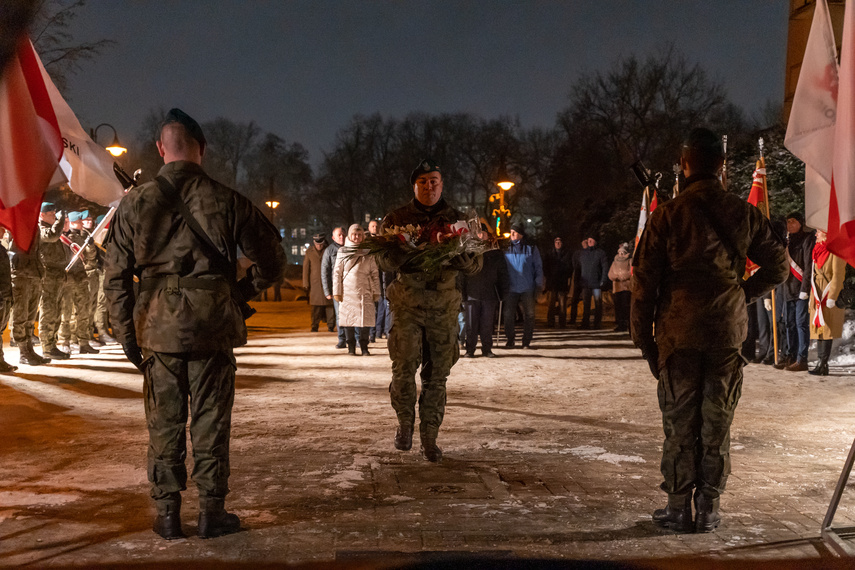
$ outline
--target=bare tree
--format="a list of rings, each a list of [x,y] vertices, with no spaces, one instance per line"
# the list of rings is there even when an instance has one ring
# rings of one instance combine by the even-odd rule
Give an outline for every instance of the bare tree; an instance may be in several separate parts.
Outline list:
[[[53,81],[61,93],[65,96],[69,77],[79,71],[83,62],[90,60],[115,43],[111,40],[103,39],[89,42],[77,43],[69,30],[70,26],[85,5],[85,0],[39,0],[37,4],[36,16],[31,26],[31,39]]]
[[[224,117],[220,117],[201,126],[208,142],[204,165],[211,176],[232,187],[237,187],[240,169],[244,166],[243,162],[247,155],[252,149],[261,130],[253,121],[243,124],[234,122]]]

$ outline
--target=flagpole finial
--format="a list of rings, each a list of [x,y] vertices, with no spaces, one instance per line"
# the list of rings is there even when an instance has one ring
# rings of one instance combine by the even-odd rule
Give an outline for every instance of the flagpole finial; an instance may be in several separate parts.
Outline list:
[[[764,157],[764,140],[761,136],[758,140],[758,142],[760,153],[761,158]]]

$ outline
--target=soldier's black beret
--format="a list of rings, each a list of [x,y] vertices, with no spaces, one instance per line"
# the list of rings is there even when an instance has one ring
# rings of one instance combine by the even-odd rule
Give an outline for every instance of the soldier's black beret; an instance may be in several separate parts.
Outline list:
[[[441,172],[440,166],[431,158],[426,158],[420,162],[420,164],[412,171],[410,179],[410,185],[414,184],[418,176],[432,172]]]
[[[166,115],[161,127],[174,123],[178,123],[184,126],[188,132],[200,145],[204,149],[206,146],[206,139],[199,124],[194,119],[178,108],[172,108]]]

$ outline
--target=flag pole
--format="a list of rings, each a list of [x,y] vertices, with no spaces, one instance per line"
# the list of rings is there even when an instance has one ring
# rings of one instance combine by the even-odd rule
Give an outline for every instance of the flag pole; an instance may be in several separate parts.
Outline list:
[[[765,209],[764,213],[769,220],[770,218],[770,209],[766,170],[764,154],[764,141],[762,137],[758,140],[760,152],[760,156],[756,164],[757,169],[763,169],[764,174],[762,179]],[[775,362],[776,366],[779,362],[778,337],[777,323],[776,300],[775,290],[774,287],[771,294],[773,342]]]

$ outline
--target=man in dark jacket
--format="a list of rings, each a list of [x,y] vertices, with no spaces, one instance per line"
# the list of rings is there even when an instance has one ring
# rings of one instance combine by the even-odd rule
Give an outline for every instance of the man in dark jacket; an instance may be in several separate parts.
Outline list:
[[[545,281],[545,289],[547,293],[547,328],[555,327],[555,320],[557,315],[559,325],[562,329],[566,327],[567,308],[567,297],[573,270],[572,260],[569,251],[565,248],[561,237],[557,236],[554,239],[554,248],[545,255],[543,260]]]
[[[580,329],[590,329],[590,307],[592,298],[594,302],[594,310],[593,329],[600,328],[602,317],[602,290],[608,280],[609,261],[604,251],[597,246],[597,240],[593,237],[588,237],[588,247],[579,252],[579,275],[582,293],[583,311]]]
[[[810,340],[808,301],[811,289],[812,252],[816,241],[815,233],[804,231],[804,218],[800,212],[793,212],[787,215],[786,221],[788,237],[787,249],[790,269],[788,277],[783,286],[785,309],[787,345],[787,352],[784,357],[775,367],[789,371],[808,371],[807,359]]]
[[[723,190],[718,175],[725,158],[720,137],[706,129],[694,129],[682,147],[681,163],[686,179],[686,188],[677,198],[658,207],[650,217],[635,252],[631,318],[631,334],[658,381],[658,395],[665,435],[661,463],[662,489],[669,494],[667,507],[653,512],[654,522],[680,532],[709,532],[720,524],[719,502],[730,471],[729,430],[741,391],[743,361],[739,351],[747,330],[746,302],[754,301],[786,277],[787,265],[784,246],[758,208]],[[746,282],[741,282],[747,256],[761,267]],[[696,519],[692,520],[693,491]]]
[[[199,494],[198,536],[207,539],[240,530],[238,515],[226,512],[223,504],[229,489],[229,447],[236,364],[233,349],[248,342],[243,303],[281,278],[286,262],[278,231],[259,210],[242,195],[208,177],[201,166],[206,141],[198,123],[178,109],[171,109],[163,123],[157,148],[165,163],[156,180],[133,189],[122,200],[112,222],[105,259],[105,288],[115,333],[130,361],[144,373],[143,400],[149,432],[148,475],[157,512],[153,530],[167,540],[184,537],[180,521],[181,491],[186,490],[185,435],[189,399],[194,463],[192,476]],[[254,263],[239,282],[234,281],[238,249]],[[134,277],[139,277],[139,290],[135,294]]]
[[[570,311],[570,325],[575,326],[578,314],[578,305],[581,299],[582,291],[580,269],[581,271],[580,260],[582,253],[589,247],[587,238],[582,240],[580,249],[574,252],[571,259],[572,269],[571,288]]]
[[[407,255],[389,252],[380,256],[380,270],[396,272],[396,279],[385,289],[395,321],[389,336],[388,347],[392,362],[391,401],[399,423],[394,442],[396,448],[403,451],[411,450],[417,398],[415,375],[420,366],[421,392],[418,398],[420,427],[421,450],[426,460],[433,462],[441,462],[442,452],[437,443],[438,432],[444,417],[446,401],[446,382],[451,369],[459,358],[458,337],[458,315],[462,296],[457,286],[458,272],[475,273],[481,268],[481,255],[459,254],[449,264],[429,273],[410,265]],[[431,159],[425,159],[413,171],[410,178],[414,196],[406,205],[388,213],[381,224],[381,231],[413,225],[423,228],[453,224],[465,218],[462,213],[453,208],[442,198],[443,182],[439,165]]]
[[[339,303],[333,297],[333,271],[339,250],[344,245],[345,237],[344,227],[335,227],[332,232],[332,236],[333,242],[327,246],[323,253],[321,267],[321,277],[323,290],[325,297],[333,303],[335,319],[335,325],[338,325]],[[338,327],[338,341],[335,348],[347,348],[344,328]],[[357,344],[359,341],[359,330],[357,327],[356,338]]]
[[[493,328],[499,301],[504,297],[508,287],[508,278],[507,267],[502,250],[494,249],[484,252],[481,272],[465,276],[463,282],[463,294],[465,318],[466,357],[474,358],[479,336],[480,336],[482,354],[488,358],[496,357],[492,351],[493,341]],[[486,225],[482,224],[479,239],[486,240],[491,238]]]
[[[312,308],[311,325],[311,332],[317,332],[322,319],[326,320],[328,331],[332,333],[335,329],[335,314],[332,300],[328,299],[325,294],[322,281],[322,257],[328,245],[325,234],[314,234],[313,239],[313,244],[306,252],[303,262],[303,287],[308,291],[309,303]]]

